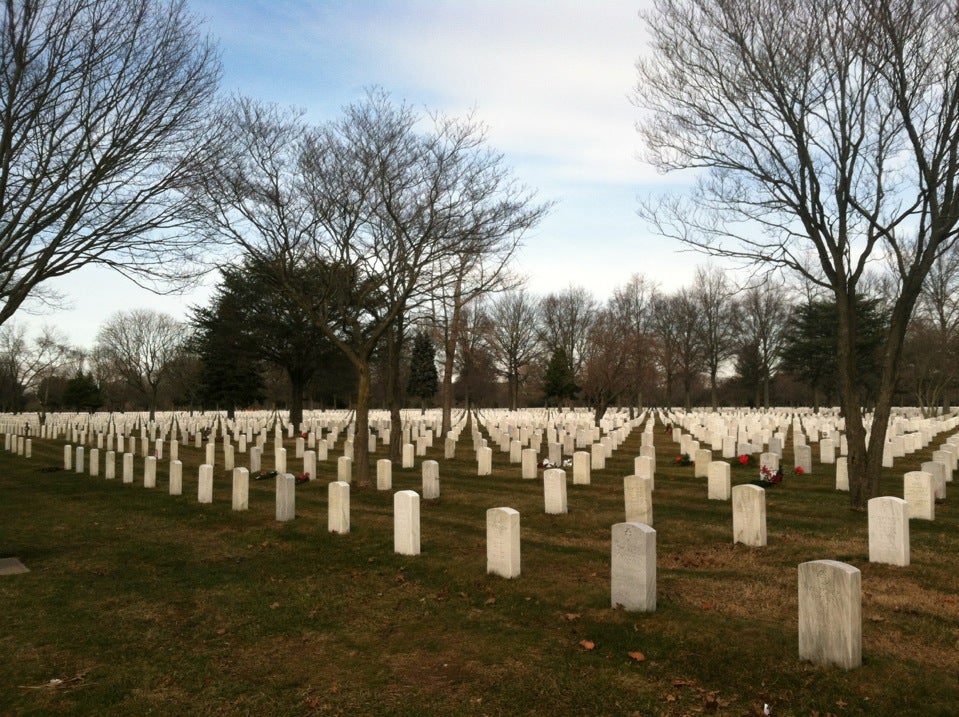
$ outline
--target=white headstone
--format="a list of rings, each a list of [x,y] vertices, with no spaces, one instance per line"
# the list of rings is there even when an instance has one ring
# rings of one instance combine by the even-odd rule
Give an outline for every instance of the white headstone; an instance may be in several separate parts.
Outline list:
[[[439,465],[437,461],[433,460],[427,460],[422,462],[422,484],[423,500],[430,500],[438,499],[440,495]]]
[[[935,500],[942,501],[946,499],[946,464],[938,461],[928,461],[922,463],[920,467],[921,471],[926,472],[933,476],[933,483]]]
[[[555,468],[544,470],[544,496],[545,512],[548,514],[564,514],[568,512],[567,499],[567,495],[566,474],[564,470]]]
[[[636,475],[624,477],[624,489],[625,519],[627,523],[637,522],[652,526],[653,522],[652,479]]]
[[[199,467],[198,496],[198,503],[212,503],[213,493],[213,466],[208,464],[204,464]]]
[[[377,490],[391,490],[392,486],[392,464],[389,458],[382,458],[377,461]]]
[[[710,500],[720,500],[725,501],[730,500],[731,494],[731,471],[730,464],[725,461],[712,461],[709,466],[707,480],[707,498]]]
[[[812,456],[811,447],[806,444],[794,446],[794,455],[795,465],[800,468],[802,468],[803,473],[807,475],[812,474]]]
[[[749,484],[734,486],[731,491],[733,514],[733,531],[734,543],[741,543],[751,546],[765,546],[767,542],[765,496],[764,488]]]
[[[487,476],[492,474],[492,449],[488,447],[480,447],[477,452],[477,476]]]
[[[352,459],[348,456],[340,456],[337,460],[337,477],[339,482],[351,483],[352,479]]]
[[[836,482],[835,484],[836,490],[849,492],[848,466],[848,460],[847,456],[839,456],[836,460]]]
[[[523,479],[533,479],[537,478],[537,451],[532,448],[526,448],[522,450],[521,459],[521,474]]]
[[[651,490],[655,490],[655,459],[642,455],[634,458],[634,475],[644,478],[650,479]]]
[[[589,485],[591,482],[591,457],[590,453],[582,451],[573,452],[573,485]]]
[[[712,461],[712,452],[708,449],[697,449],[692,455],[694,462],[694,477],[700,478],[704,478],[708,477],[708,473],[709,465]]]
[[[235,512],[249,509],[249,472],[247,468],[243,467],[237,467],[233,469],[232,478],[232,508]]]
[[[907,501],[891,496],[871,498],[868,502],[869,561],[873,562],[904,566],[910,565],[909,509]]]
[[[294,521],[295,513],[295,476],[289,473],[281,473],[276,476],[276,489],[275,493],[276,497],[276,520],[282,522]]]
[[[394,493],[394,549],[396,553],[404,555],[420,555],[420,496],[413,490],[404,490]]]
[[[112,450],[107,450],[105,454],[104,463],[104,478],[110,480],[115,479],[115,452]]]
[[[798,571],[799,658],[821,665],[834,665],[847,670],[861,666],[861,574],[859,570],[847,564],[831,560],[818,560],[799,564]]]
[[[335,481],[328,484],[328,528],[329,532],[340,534],[346,534],[350,532],[350,483],[343,481]]]
[[[152,488],[156,487],[156,469],[157,459],[153,456],[147,456],[144,460],[144,487],[148,488]]]
[[[175,460],[170,462],[169,481],[169,495],[182,495],[182,462],[179,460]]]
[[[934,520],[935,514],[935,495],[932,475],[922,471],[912,471],[904,474],[904,498],[909,505],[909,518],[928,520]]]
[[[487,573],[509,578],[519,577],[521,569],[520,536],[520,513],[514,509],[507,507],[487,509]]]
[[[122,460],[122,481],[126,484],[132,484],[134,479],[133,471],[134,467],[134,457],[133,453],[124,453]]]
[[[611,603],[614,608],[621,607],[629,611],[653,612],[656,608],[656,531],[648,525],[640,522],[625,522],[612,525],[611,572]]]

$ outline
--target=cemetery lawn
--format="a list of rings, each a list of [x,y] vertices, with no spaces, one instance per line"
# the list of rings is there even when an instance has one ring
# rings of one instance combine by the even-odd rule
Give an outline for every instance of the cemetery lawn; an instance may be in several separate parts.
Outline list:
[[[143,488],[143,458],[136,457],[135,484],[95,477],[62,470],[63,442],[34,439],[32,460],[0,451],[0,558],[17,556],[31,572],[0,578],[0,715],[736,715],[758,715],[768,703],[773,715],[954,715],[959,713],[959,518],[954,497],[936,506],[936,521],[911,520],[911,566],[869,564],[866,514],[849,511],[847,494],[834,491],[834,467],[815,464],[812,475],[792,476],[791,440],[787,441],[785,482],[767,491],[768,547],[733,545],[730,502],[706,500],[706,479],[693,479],[693,468],[673,466],[677,448],[659,425],[656,434],[658,458],[653,497],[658,560],[658,605],[655,613],[631,613],[610,607],[610,528],[623,517],[623,481],[640,449],[638,429],[586,486],[568,484],[568,515],[544,515],[541,479],[524,481],[506,454],[494,449],[494,475],[478,478],[468,429],[463,433],[455,460],[443,460],[441,440],[427,456],[440,462],[441,498],[421,503],[422,555],[409,558],[393,554],[392,491],[422,488],[420,467],[393,470],[393,490],[352,489],[350,534],[327,532],[327,483],[337,478],[334,456],[319,465],[317,480],[296,487],[296,520],[276,522],[273,481],[250,481],[250,510],[231,511],[231,477],[218,466],[212,504],[197,504],[197,471],[202,451],[182,446],[183,496],[168,496],[167,462],[159,461],[157,488]],[[848,672],[798,660],[797,567],[802,561],[836,559],[862,570],[862,667]],[[485,512],[506,505],[521,513],[522,575],[512,580],[486,575]],[[932,446],[887,470],[882,494],[902,497],[902,474],[929,459]],[[733,465],[733,485],[750,481],[756,471]],[[290,468],[299,467],[289,443]]]

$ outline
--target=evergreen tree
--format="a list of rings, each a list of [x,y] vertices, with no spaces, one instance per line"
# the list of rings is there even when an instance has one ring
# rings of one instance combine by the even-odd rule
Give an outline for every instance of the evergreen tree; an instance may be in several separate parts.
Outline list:
[[[544,375],[544,392],[547,406],[554,398],[558,406],[565,399],[573,400],[580,389],[576,384],[574,375],[570,366],[570,360],[564,348],[560,346],[553,351]]]
[[[838,328],[838,309],[835,301],[810,301],[799,307],[790,319],[784,333],[782,367],[812,388],[816,395],[829,399],[837,398],[839,391],[839,377],[836,359],[839,339]],[[858,326],[855,348],[856,381],[865,400],[874,400],[880,377],[880,356],[887,320],[877,300],[858,296],[854,300]]]
[[[438,374],[435,361],[435,349],[428,333],[422,330],[415,335],[410,361],[410,372],[407,390],[408,395],[418,397],[421,402],[421,407],[424,411],[426,401],[434,396],[438,387]]]
[[[100,389],[91,374],[85,374],[81,369],[76,376],[68,381],[63,394],[62,401],[64,406],[78,412],[83,411],[93,412],[99,408],[102,404]]]

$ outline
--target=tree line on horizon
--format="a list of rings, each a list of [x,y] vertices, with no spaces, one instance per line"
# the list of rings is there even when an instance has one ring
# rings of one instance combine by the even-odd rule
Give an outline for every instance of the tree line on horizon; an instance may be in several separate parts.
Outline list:
[[[616,348],[641,319],[608,302],[573,301],[587,349],[561,338],[569,327],[541,329],[551,297],[534,302],[508,270],[515,248],[551,207],[516,180],[476,119],[418,110],[375,87],[325,123],[250,97],[221,97],[219,53],[183,0],[17,0],[0,8],[0,326],[33,302],[56,302],[45,282],[89,264],[103,264],[154,288],[191,281],[213,260],[219,265],[250,261],[266,285],[350,367],[358,454],[365,457],[369,414],[380,384],[394,424],[405,401],[402,373],[407,340],[428,314],[438,357],[443,430],[450,427],[457,354],[470,320],[489,319],[474,339],[499,360],[510,406],[533,398],[538,370],[544,383],[602,410],[636,388],[637,363],[647,347],[687,346],[660,366],[664,395],[680,391],[686,404],[702,389],[715,406],[743,337],[721,340],[728,315],[700,302],[695,330],[682,289],[643,319],[674,315],[628,355]],[[959,235],[959,13],[941,0],[827,0],[815,3],[738,0],[664,0],[641,12],[650,42],[637,63],[635,93],[645,160],[661,171],[689,178],[687,191],[642,196],[638,213],[656,233],[704,254],[737,261],[778,286],[795,280],[808,291],[792,305],[809,331],[829,325],[829,361],[802,360],[810,372],[835,366],[835,396],[846,422],[851,507],[860,511],[877,494],[888,418],[909,383],[925,408],[948,401],[939,358],[951,350],[951,294],[945,293],[927,310],[924,296],[954,287],[939,282]],[[742,375],[760,363],[767,392],[784,391],[770,371],[775,350],[781,369],[805,351],[799,337],[785,337],[738,356]],[[158,353],[141,370],[142,400],[158,402],[166,364]],[[504,328],[533,304],[538,318],[516,322],[530,337],[511,336]],[[355,483],[370,485],[370,465],[357,461]],[[77,375],[74,394],[91,390]]]

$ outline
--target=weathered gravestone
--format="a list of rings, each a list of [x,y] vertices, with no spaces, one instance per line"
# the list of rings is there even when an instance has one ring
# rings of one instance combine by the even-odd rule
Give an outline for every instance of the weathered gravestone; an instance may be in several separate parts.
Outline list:
[[[237,511],[243,511],[249,509],[249,471],[244,467],[237,467],[233,469],[232,478],[232,510]]]
[[[641,523],[652,526],[653,522],[652,479],[635,475],[624,477],[624,494],[625,522],[630,523]]]
[[[492,449],[489,447],[480,447],[477,452],[477,476],[487,476],[492,474]]]
[[[709,466],[707,480],[707,498],[710,500],[729,500],[731,496],[731,469],[729,464],[725,461],[712,461]]]
[[[382,458],[377,461],[377,490],[392,490],[392,464],[389,458]]]
[[[198,494],[198,503],[212,503],[213,495],[213,466],[208,464],[204,464],[199,467]]]
[[[896,497],[884,496],[871,499],[867,502],[868,514],[869,558],[870,562],[904,566],[910,565],[909,507],[906,501]]]
[[[794,459],[796,467],[801,468],[804,474],[812,474],[813,469],[812,464],[812,452],[811,447],[807,444],[794,446]]]
[[[437,461],[433,460],[427,460],[422,463],[422,491],[424,500],[431,500],[438,499],[440,495],[439,465]]]
[[[835,665],[845,669],[851,669],[861,666],[861,574],[859,570],[849,565],[834,560],[817,560],[800,564],[798,570],[799,658],[821,665]]]
[[[656,531],[648,525],[640,522],[625,522],[612,525],[611,570],[611,603],[614,608],[621,607],[629,611],[653,612],[656,608]]]
[[[339,457],[337,460],[337,477],[339,482],[351,483],[352,479],[352,458],[344,455]]]
[[[520,513],[514,509],[507,507],[487,509],[487,573],[498,575],[505,578],[514,578],[519,576],[521,571],[520,532]]]
[[[939,501],[944,501],[946,498],[946,464],[938,461],[929,461],[921,463],[920,470],[928,473],[933,476],[934,498]]]
[[[548,514],[564,514],[568,512],[567,497],[566,472],[561,469],[554,468],[545,470],[544,475],[544,496],[545,512]]]
[[[296,477],[291,473],[278,473],[276,477],[276,519],[282,523],[293,520],[296,516]]]
[[[922,471],[911,471],[904,474],[904,497],[909,507],[909,517],[915,519],[934,520],[935,514],[935,495],[932,475]]]
[[[156,467],[157,461],[154,456],[147,456],[144,460],[144,487],[148,488],[152,488],[156,487]]]
[[[345,481],[335,481],[328,484],[328,532],[340,534],[346,534],[350,532],[350,483]]]
[[[759,547],[767,545],[765,494],[764,488],[749,484],[735,486],[731,491],[733,514],[733,531],[734,543],[742,543],[746,545]]]
[[[849,492],[848,467],[848,460],[846,456],[841,456],[836,459],[836,479],[835,484],[836,490]]]

